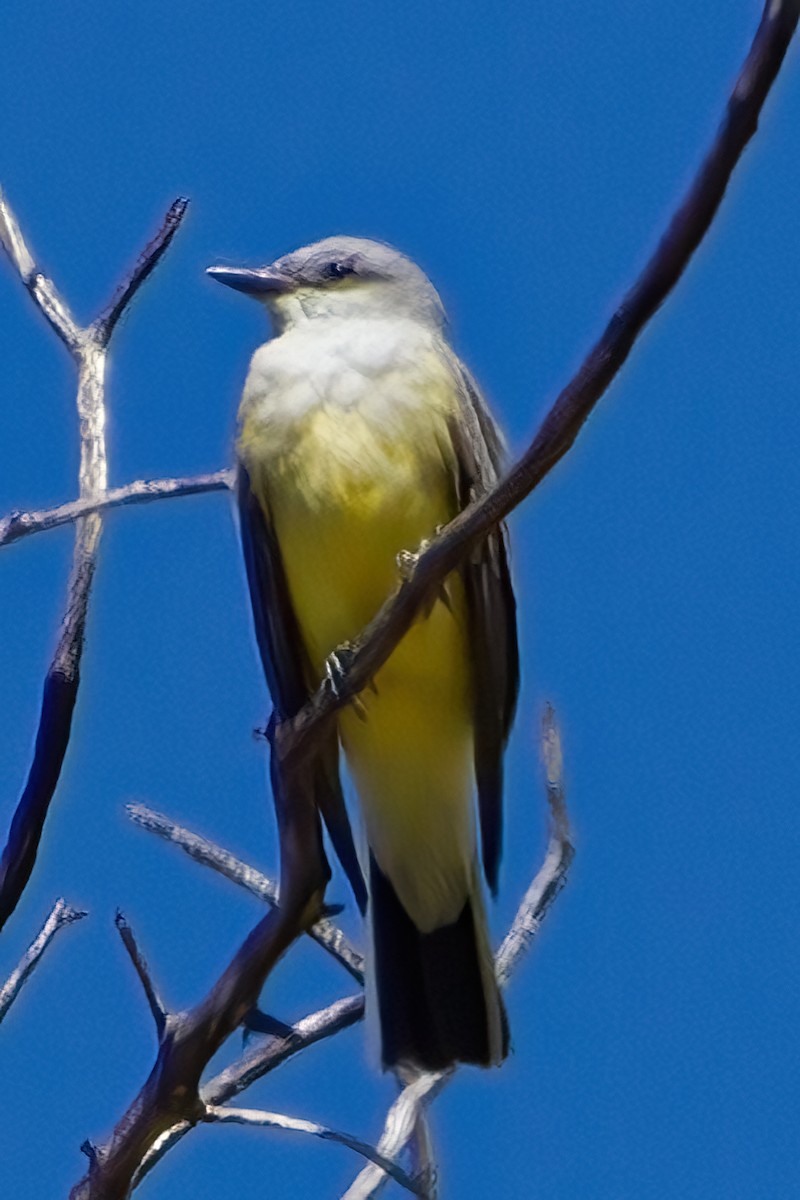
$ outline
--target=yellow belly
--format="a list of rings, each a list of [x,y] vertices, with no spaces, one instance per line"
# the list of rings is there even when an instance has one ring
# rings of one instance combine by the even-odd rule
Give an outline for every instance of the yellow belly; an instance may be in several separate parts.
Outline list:
[[[307,414],[277,457],[245,427],[241,441],[254,490],[267,498],[300,628],[318,683],[329,654],[341,643],[356,637],[398,583],[398,551],[415,549],[456,513],[456,502],[446,422],[431,406],[421,413],[409,437],[385,436],[356,409],[321,407]],[[364,722],[349,708],[339,716],[340,736],[359,797],[370,848],[414,921],[426,931],[456,919],[468,894],[475,850],[469,658],[464,594],[459,578],[448,580],[451,608],[439,602],[408,631],[375,679],[376,694],[369,690],[361,696],[368,714]]]

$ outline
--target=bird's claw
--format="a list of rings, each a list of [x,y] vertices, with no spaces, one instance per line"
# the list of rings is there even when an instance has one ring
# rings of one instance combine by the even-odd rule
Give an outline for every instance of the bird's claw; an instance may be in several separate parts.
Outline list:
[[[344,699],[346,691],[347,675],[355,653],[355,647],[350,643],[343,643],[330,653],[325,663],[326,680],[333,696],[338,700]],[[348,702],[362,722],[367,720],[367,713],[363,702],[358,695],[353,695]],[[375,690],[374,683],[369,684]]]
[[[421,541],[416,551],[401,550],[396,556],[396,564],[402,580],[407,583],[412,577],[418,561],[421,556],[431,544],[430,539],[425,538]]]
[[[403,582],[409,582],[413,575],[414,570],[419,557],[419,553],[415,553],[405,550],[401,550],[396,556],[396,564],[401,578]]]
[[[330,653],[325,662],[325,673],[328,684],[333,695],[337,699],[341,699],[344,695],[347,674],[352,662],[354,654],[354,647],[349,643],[343,643]]]

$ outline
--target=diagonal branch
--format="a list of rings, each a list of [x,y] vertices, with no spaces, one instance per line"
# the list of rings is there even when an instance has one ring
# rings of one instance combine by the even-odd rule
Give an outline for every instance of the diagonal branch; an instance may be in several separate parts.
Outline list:
[[[422,1072],[404,1088],[388,1111],[383,1132],[377,1146],[378,1152],[394,1160],[404,1149],[414,1135],[421,1114],[452,1078],[452,1072]],[[363,1169],[342,1197],[342,1200],[364,1200],[377,1194],[390,1179],[380,1166],[371,1165]]]
[[[0,860],[0,929],[14,910],[32,872],[48,810],[56,789],[69,740],[72,720],[77,697],[87,613],[103,522],[97,510],[78,519],[65,611],[56,649],[45,679],[39,725],[29,775],[11,823],[8,840]],[[93,500],[107,491],[105,372],[109,341],[120,312],[166,249],[185,210],[185,202],[173,205],[159,234],[153,240],[108,313],[97,326],[79,329],[51,282],[37,269],[15,217],[0,192],[0,241],[10,260],[49,323],[70,350],[78,366],[77,409],[80,433],[79,500]]]
[[[336,711],[349,703],[374,678],[425,603],[434,596],[445,577],[462,561],[470,549],[527,497],[571,447],[593,409],[626,360],[640,332],[671,292],[706,232],[720,204],[733,171],[756,128],[761,109],[781,65],[800,16],[799,0],[767,0],[758,30],[732,92],[717,135],[692,184],[640,276],[611,317],[603,333],[556,400],[527,451],[492,491],[455,518],[418,556],[415,566],[360,636],[334,692],[326,680],[300,712],[276,730],[275,744],[284,765],[321,737]]]
[[[118,322],[140,288],[155,268],[169,247],[185,215],[189,202],[187,197],[178,197],[171,205],[159,230],[149,244],[145,247],[127,278],[123,280],[106,309],[96,321],[93,328],[101,346],[107,346]]]
[[[137,825],[177,845],[193,859],[210,867],[274,907],[278,902],[278,888],[269,878],[220,847],[141,804],[126,805],[126,812]],[[328,917],[323,917],[307,930],[308,935],[324,948],[360,983],[364,983],[363,958],[350,943],[342,931]]]
[[[235,1011],[241,1021],[251,1006],[252,984],[244,954],[251,943],[259,954],[271,953],[264,918],[208,997],[189,1013],[173,1015],[151,1076],[105,1146],[94,1147],[90,1174],[73,1189],[72,1200],[111,1199],[129,1195],[162,1157],[200,1121],[205,1107],[222,1105],[302,1050],[363,1018],[364,996],[346,997],[296,1023],[285,1036],[270,1036],[248,1049],[238,1060],[200,1087],[200,1074],[224,1036],[220,1026],[230,1018],[219,997],[235,1000],[224,980],[243,998]],[[572,855],[560,778],[548,764],[548,800],[551,811],[551,836],[544,863],[527,892],[497,959],[498,976],[504,984],[540,926],[546,912],[565,879]],[[419,1134],[425,1106],[450,1078],[450,1073],[419,1075],[393,1106],[378,1152],[392,1162],[412,1137]],[[545,733],[551,729],[554,743],[548,762],[561,762],[552,711],[545,713]],[[369,1186],[383,1186],[388,1177],[375,1163],[367,1167]],[[433,1182],[426,1172],[418,1183],[430,1195]],[[430,1153],[425,1153],[422,1161],[432,1170]]]
[[[94,513],[101,513],[112,508],[146,503],[159,499],[192,495],[215,491],[230,490],[234,485],[234,470],[224,469],[216,472],[194,476],[152,480],[138,480],[120,487],[108,489],[101,494],[72,501],[53,508],[27,512],[13,511],[0,521],[0,548],[29,535],[67,524]]]
[[[87,912],[74,909],[64,899],[59,899],[54,906],[43,927],[21,960],[4,985],[0,989],[0,1023],[4,1018],[29,976],[35,968],[50,943],[60,929],[85,917]]]
[[[343,1145],[366,1158],[407,1190],[417,1195],[421,1194],[420,1186],[400,1167],[367,1143],[352,1135],[312,1122],[275,1113],[249,1109],[240,1109],[209,1105],[206,1108],[205,1120],[214,1123],[233,1123],[255,1127],[276,1128],[294,1132],[301,1132]]]
[[[567,874],[574,856],[567,815],[560,736],[552,707],[547,704],[542,723],[542,751],[545,769],[546,793],[550,814],[550,834],[544,862],[525,894],[512,924],[495,957],[495,970],[499,985],[505,989],[514,970],[536,935],[555,898],[566,883]],[[430,1103],[455,1075],[455,1070],[439,1072],[420,1072],[409,1082],[388,1112],[383,1133],[378,1143],[377,1150],[394,1161],[410,1141],[417,1136],[418,1125]],[[359,1175],[341,1200],[367,1200],[378,1193],[388,1181],[387,1175],[376,1166],[367,1166]]]
[[[115,919],[116,927],[144,991],[156,1028],[159,1040],[163,1037],[166,1027],[168,1014],[155,986],[147,963],[140,949],[132,929],[122,912],[118,910]]]
[[[289,1037],[271,1037],[250,1048],[237,1060],[200,1088],[200,1099],[203,1104],[221,1104],[243,1092],[253,1083],[308,1047],[337,1033],[361,1020],[364,1014],[364,996],[360,995],[339,1000],[295,1023]],[[154,1143],[143,1159],[133,1178],[132,1191],[136,1187],[170,1149],[194,1127],[187,1121],[182,1121],[166,1130]]]
[[[86,331],[80,329],[52,281],[37,267],[34,257],[26,243],[17,219],[0,188],[0,243],[22,282],[47,321],[72,355],[79,360],[87,338]]]

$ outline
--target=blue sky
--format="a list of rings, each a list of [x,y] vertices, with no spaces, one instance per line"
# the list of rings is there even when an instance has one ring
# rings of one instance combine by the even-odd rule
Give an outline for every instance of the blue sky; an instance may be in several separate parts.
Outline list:
[[[569,455],[512,521],[525,681],[509,765],[507,844],[494,928],[500,936],[542,854],[546,830],[534,733],[546,698],[560,715],[578,854],[570,882],[508,993],[515,1053],[500,1073],[465,1072],[434,1109],[443,1196],[603,1200],[788,1197],[800,1191],[797,1153],[800,700],[797,668],[800,307],[798,303],[800,72],[792,52],[710,238]],[[649,250],[712,134],[761,10],[756,0],[631,4],[361,3],[98,5],[30,1],[0,14],[0,105],[5,113],[1,180],[38,256],[82,319],[99,309],[176,194],[193,200],[185,229],[119,332],[108,385],[111,481],[213,470],[230,462],[235,408],[249,354],[265,333],[259,309],[209,282],[202,269],[215,261],[260,263],[323,235],[341,231],[387,239],[420,261],[442,293],[459,347],[520,451]],[[0,942],[0,978],[6,975],[60,893],[92,915],[60,938],[0,1030],[0,1072],[5,1082],[0,1192],[61,1197],[83,1170],[80,1142],[103,1137],[141,1084],[154,1055],[149,1018],[112,924],[117,905],[129,915],[171,1005],[196,1002],[260,914],[257,903],[129,825],[122,805],[141,798],[270,871],[277,864],[262,745],[250,736],[266,711],[228,499],[218,494],[113,513],[104,534],[73,741],[33,882]],[[4,385],[0,511],[58,503],[76,494],[77,449],[72,366],[8,269],[0,271]],[[4,550],[0,564],[0,807],[4,830],[22,785],[64,594],[72,534],[60,529]],[[145,1198],[337,1197],[360,1165],[348,1151],[291,1136],[226,1128],[195,1131],[141,1187]],[[254,1086],[245,1101],[377,1138],[393,1087],[373,1072],[359,1026]],[[264,1005],[287,1021],[348,991],[349,980],[312,944],[297,947],[270,981]],[[328,897],[348,898],[338,876]]]

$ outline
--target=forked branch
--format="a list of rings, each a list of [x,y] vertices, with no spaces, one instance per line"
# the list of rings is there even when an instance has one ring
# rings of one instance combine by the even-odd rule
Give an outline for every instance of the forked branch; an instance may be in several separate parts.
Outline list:
[[[92,1146],[89,1174],[72,1190],[71,1200],[115,1200],[127,1196],[163,1156],[211,1111],[216,1115],[228,1111],[219,1107],[294,1054],[360,1020],[364,1011],[363,995],[343,999],[247,1050],[240,1059],[201,1087],[199,1077],[213,1053],[255,1004],[259,976],[267,956],[277,957],[275,942],[279,936],[292,937],[298,921],[290,916],[284,927],[268,924],[283,912],[277,908],[256,927],[224,975],[202,1003],[186,1014],[170,1014],[151,1076],[106,1145]],[[506,982],[539,927],[549,906],[565,879],[572,856],[562,790],[548,787],[552,832],[544,863],[528,891],[496,961],[503,964],[502,983]],[[369,1159],[373,1182],[399,1177],[408,1186],[411,1178],[395,1161],[419,1125],[425,1106],[449,1078],[448,1074],[420,1076],[393,1107],[385,1134],[377,1148],[357,1139],[331,1134]],[[228,853],[181,829],[180,845],[187,836],[202,844],[201,862],[224,863]],[[259,1123],[275,1125],[288,1119],[269,1114]],[[411,1189],[425,1194],[425,1181],[415,1178]],[[163,834],[159,821],[148,820],[145,826]],[[131,955],[136,965],[140,958],[137,948]],[[556,729],[549,709],[549,728]],[[248,879],[253,868],[245,868]]]
[[[46,817],[59,779],[70,736],[72,718],[77,697],[88,606],[102,528],[102,518],[95,509],[78,519],[72,566],[63,621],[55,653],[45,679],[40,718],[29,775],[11,823],[7,843],[0,859],[0,930],[15,908],[33,869]],[[88,328],[79,328],[53,283],[38,269],[8,202],[0,191],[0,243],[40,311],[75,359],[78,368],[77,409],[80,431],[79,501],[86,503],[107,492],[105,369],[109,342],[120,315],[167,248],[185,212],[187,202],[181,198],[172,205],[162,226],[102,317]]]

